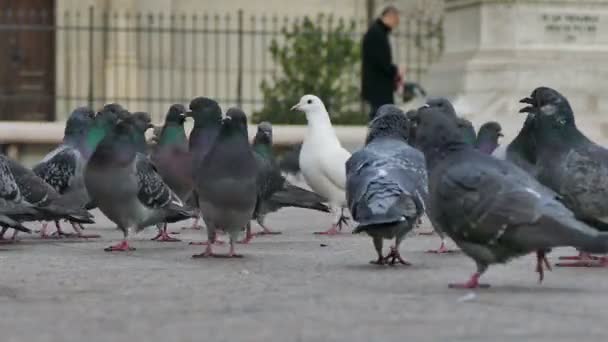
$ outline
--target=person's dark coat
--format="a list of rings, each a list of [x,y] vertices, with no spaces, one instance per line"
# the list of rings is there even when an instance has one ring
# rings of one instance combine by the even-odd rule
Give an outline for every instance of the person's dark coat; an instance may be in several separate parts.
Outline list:
[[[370,27],[363,38],[362,45],[362,97],[374,107],[378,107],[384,104],[391,104],[395,102],[393,96],[396,78],[398,74],[398,67],[392,63],[391,47],[388,36],[391,30],[378,18]]]

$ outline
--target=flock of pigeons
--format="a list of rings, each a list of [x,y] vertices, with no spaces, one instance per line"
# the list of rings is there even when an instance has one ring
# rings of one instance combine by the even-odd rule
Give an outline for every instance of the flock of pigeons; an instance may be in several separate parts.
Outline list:
[[[452,252],[445,247],[445,235],[478,264],[475,274],[465,283],[450,286],[467,288],[486,287],[478,281],[489,265],[506,261],[535,251],[540,282],[550,265],[545,255],[554,247],[573,246],[581,253],[565,266],[607,266],[608,258],[591,255],[608,251],[608,151],[588,139],[576,128],[573,112],[566,98],[553,89],[541,87],[520,102],[527,104],[521,111],[527,115],[520,133],[505,149],[498,144],[502,129],[496,121],[484,124],[477,134],[469,121],[458,116],[450,102],[443,98],[431,99],[421,108],[405,113],[393,104],[381,107],[369,126],[364,146],[351,155],[338,140],[323,102],[315,95],[305,95],[292,109],[306,113],[308,130],[297,152],[297,168],[312,191],[297,186],[286,180],[272,152],[272,124],[260,122],[252,145],[248,140],[247,115],[233,107],[224,114],[216,101],[202,97],[192,99],[188,110],[180,104],[170,106],[161,130],[155,130],[155,144],[148,144],[144,133],[153,126],[148,113],[131,112],[117,104],[107,104],[96,113],[85,107],[75,109],[66,124],[64,141],[31,170],[0,154],[0,223],[2,240],[8,228],[18,231],[31,232],[22,222],[54,220],[58,236],[99,237],[85,233],[83,224],[94,223],[89,210],[97,208],[123,231],[125,238],[105,251],[132,251],[128,236],[154,224],[158,230],[157,241],[179,241],[168,233],[166,224],[191,218],[204,220],[207,234],[203,252],[192,257],[241,257],[235,250],[235,242],[248,243],[254,236],[250,222],[255,219],[263,229],[257,234],[279,234],[265,226],[265,216],[284,207],[296,207],[332,213],[332,226],[317,234],[336,235],[349,220],[344,210],[348,208],[357,226],[352,233],[365,232],[372,238],[378,257],[373,264],[409,264],[399,253],[400,242],[427,215],[442,244],[434,253]],[[225,243],[216,236],[221,232],[229,234],[229,253],[215,254],[213,246]],[[194,118],[194,126],[188,138],[183,125],[187,117]],[[60,220],[70,221],[75,233],[70,235],[61,229]],[[383,239],[396,239],[388,254],[383,253]],[[45,223],[40,234],[50,238]],[[244,230],[245,239],[237,241]]]

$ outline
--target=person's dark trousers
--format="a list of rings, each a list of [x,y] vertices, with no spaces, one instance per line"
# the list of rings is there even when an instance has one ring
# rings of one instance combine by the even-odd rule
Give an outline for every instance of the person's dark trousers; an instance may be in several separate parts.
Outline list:
[[[375,102],[368,102],[370,107],[369,117],[369,121],[373,120],[375,118],[377,110],[383,105],[386,104],[394,104],[394,101],[392,100],[385,100],[387,101]]]

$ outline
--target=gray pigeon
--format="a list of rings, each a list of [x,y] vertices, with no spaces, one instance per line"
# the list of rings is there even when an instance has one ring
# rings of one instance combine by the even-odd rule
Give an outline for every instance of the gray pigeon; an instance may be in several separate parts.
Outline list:
[[[499,145],[499,138],[503,137],[501,125],[498,122],[492,121],[483,124],[479,129],[476,139],[475,144],[475,148],[479,150],[484,153],[491,155],[496,149]]]
[[[135,250],[129,244],[128,240],[131,230],[138,232],[148,226],[166,222],[175,222],[189,218],[192,214],[175,193],[164,183],[152,164],[145,155],[137,152],[139,143],[137,122],[137,118],[133,115],[118,118],[116,124],[106,134],[95,150],[85,169],[85,184],[89,194],[100,210],[122,230],[124,235],[123,241],[104,250],[109,251],[126,251]],[[102,111],[101,117],[108,115],[107,111]]]
[[[198,170],[202,162],[214,143],[219,133],[222,122],[222,112],[217,102],[211,99],[203,97],[197,97],[190,102],[189,106],[190,110],[186,116],[194,118],[194,125],[189,137],[189,149],[191,153],[192,161],[192,170],[193,174]],[[198,205],[197,201],[198,195],[193,193],[190,204]],[[195,229],[201,229],[198,225],[199,217],[197,216],[192,228]]]
[[[365,147],[354,153],[346,163],[347,181],[346,193],[348,205],[354,220],[360,224],[354,229],[353,233],[365,232],[372,237],[374,246],[379,258],[371,263],[383,265],[389,262],[393,265],[396,260],[405,265],[410,265],[400,256],[399,249],[400,243],[407,233],[412,230],[417,222],[424,213],[428,194],[428,183],[424,156],[421,152],[407,144],[409,127],[408,119],[400,109],[393,105],[384,105],[378,109],[376,116],[370,123]],[[383,239],[394,239],[395,244],[387,256],[383,256]]]
[[[22,225],[19,221],[30,217],[36,217],[39,213],[35,207],[25,202],[22,196],[18,185],[9,167],[7,158],[0,155],[0,225],[2,229],[0,232],[0,241],[4,241],[4,234],[8,228],[12,228],[16,231],[31,233],[31,230]],[[9,242],[14,240],[8,240]]]
[[[535,148],[536,164],[538,171],[537,177],[540,182],[558,193],[562,197],[565,205],[573,211],[578,219],[601,231],[608,231],[608,169],[608,150],[591,141],[576,127],[574,114],[567,99],[553,88],[539,87],[532,92],[531,96],[520,101],[529,105],[520,111],[534,115],[534,123],[533,127]],[[582,259],[577,262],[570,264],[559,264],[559,266],[595,266],[604,267],[608,266],[608,258],[604,257],[597,259],[584,253],[575,259]]]
[[[62,196],[51,186],[38,176],[31,170],[23,166],[14,160],[4,157],[7,164],[25,201],[26,202],[36,207],[39,214],[33,217],[29,217],[26,221],[58,221],[62,219],[78,223],[86,223],[90,224],[94,223],[93,217],[86,209],[82,207],[82,198],[78,196],[72,196],[68,194]]]
[[[176,194],[186,204],[192,194],[193,187],[192,172],[192,161],[191,154],[188,147],[188,141],[184,127],[186,108],[180,104],[175,104],[170,107],[165,119],[165,122],[158,136],[158,140],[152,151],[150,158],[163,180]],[[163,228],[153,240],[166,241],[174,241],[178,240],[168,236],[165,223]]]
[[[536,178],[538,175],[538,169],[536,165],[536,151],[534,137],[534,127],[535,117],[533,114],[529,114],[526,118],[523,126],[518,134],[506,148],[505,159],[515,164]]]
[[[258,129],[252,145],[258,169],[257,186],[257,191],[258,197],[253,217],[264,230],[259,235],[272,234],[281,234],[267,228],[264,222],[266,215],[286,207],[292,207],[316,210],[324,212],[329,212],[329,207],[322,203],[327,201],[317,194],[294,185],[287,181],[281,173],[280,168],[275,159],[272,148],[272,139],[273,137],[272,126],[269,122],[262,122],[258,125]],[[242,242],[248,242],[252,237],[250,226],[248,226],[246,239]]]
[[[478,280],[491,264],[507,262],[513,258],[533,252],[537,253],[537,271],[542,282],[544,265],[549,267],[545,254],[551,247],[572,246],[590,252],[604,252],[608,250],[608,234],[602,233],[575,218],[574,214],[561,203],[554,192],[542,185],[524,171],[510,163],[479,152],[465,142],[455,122],[435,109],[427,107],[418,110],[417,120],[416,145],[425,155],[429,177],[430,213],[443,229],[466,254],[477,262],[477,270],[467,283],[450,285],[462,288],[488,287]]]
[[[219,256],[226,257],[242,257],[235,252],[235,243],[240,232],[244,230],[252,218],[257,198],[257,167],[255,158],[248,140],[246,115],[239,109],[233,108],[227,111],[227,116],[223,121],[219,134],[201,164],[197,166],[194,174],[196,191],[198,195],[198,201],[207,229],[208,239],[204,253],[192,256],[197,257]],[[221,229],[230,235],[230,252],[226,255],[213,254],[212,244],[216,242],[216,231]],[[194,145],[190,144],[192,151],[200,150],[195,140]]]
[[[145,133],[149,129],[154,127],[151,122],[151,117],[149,113],[145,112],[135,112],[131,114],[133,117],[133,122],[136,134],[135,136],[136,142],[137,152],[148,156],[149,151],[149,147],[146,141]]]
[[[192,100],[189,106],[190,110],[186,115],[194,119],[194,125],[189,137],[189,147],[192,154],[193,162],[193,170],[197,170],[214,144],[222,126],[222,112],[217,102],[211,99],[203,97],[199,97]]]
[[[426,106],[433,108],[440,113],[444,115],[455,123],[461,136],[468,136],[468,138],[462,138],[466,141],[473,139],[470,145],[473,145],[476,138],[474,129],[473,129],[471,134],[472,124],[467,125],[465,121],[458,117],[451,103],[446,98],[432,98],[427,102]],[[434,231],[439,237],[441,241],[439,248],[427,250],[426,253],[441,254],[448,254],[456,252],[455,250],[449,249],[447,247],[445,235],[440,225],[430,213],[431,209],[427,202],[426,213]],[[410,118],[409,122],[410,126],[408,137],[408,142],[413,145],[416,143],[417,120],[413,120],[418,114],[418,110],[411,110],[406,113],[406,117]],[[418,233],[422,235],[430,235],[433,233],[422,232]]]
[[[79,107],[73,111],[66,123],[63,141],[59,146],[45,156],[33,169],[34,173],[41,178],[62,196],[68,196],[73,198],[73,203],[78,204],[84,209],[89,202],[89,198],[85,188],[83,175],[85,165],[92,151],[86,148],[85,143],[89,130],[93,123],[94,112],[89,107]],[[73,228],[77,237],[86,238],[95,238],[100,236],[95,234],[87,234],[83,233],[81,224],[76,222],[71,222]],[[44,223],[41,236],[45,238],[49,236],[45,233],[47,224]],[[68,235],[58,228],[57,236]],[[60,227],[59,222],[55,221],[56,226]]]

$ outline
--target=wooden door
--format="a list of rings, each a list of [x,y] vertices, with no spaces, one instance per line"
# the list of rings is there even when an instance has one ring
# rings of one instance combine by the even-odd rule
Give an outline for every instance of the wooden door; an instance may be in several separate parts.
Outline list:
[[[0,120],[54,120],[54,60],[55,54],[54,19],[54,0],[0,0]]]

